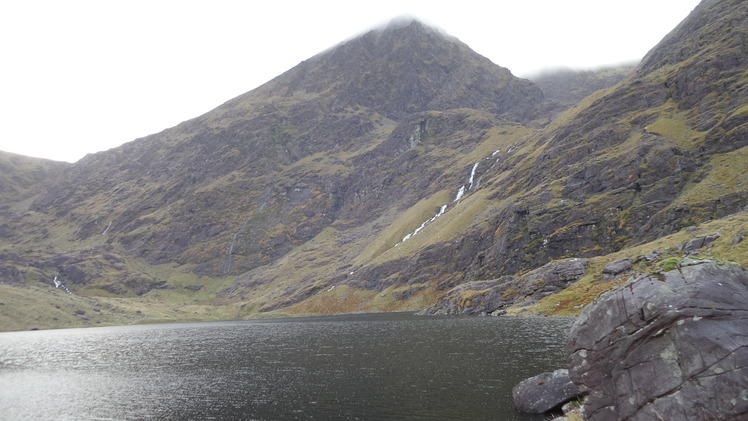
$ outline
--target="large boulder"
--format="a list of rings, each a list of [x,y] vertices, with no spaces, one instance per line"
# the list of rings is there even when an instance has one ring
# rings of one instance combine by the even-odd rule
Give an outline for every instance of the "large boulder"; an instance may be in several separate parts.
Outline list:
[[[551,372],[546,372],[522,381],[513,388],[512,393],[513,399],[516,407],[519,411],[529,413],[543,413],[548,412],[554,409],[560,409],[562,405],[579,396],[580,390],[571,380],[569,376],[569,371],[565,369],[561,369]]]
[[[602,295],[581,314],[573,327],[568,344],[570,377],[586,394],[584,409],[589,420],[748,420],[748,274],[741,268],[708,260],[694,260],[686,259],[668,272],[641,275]]]

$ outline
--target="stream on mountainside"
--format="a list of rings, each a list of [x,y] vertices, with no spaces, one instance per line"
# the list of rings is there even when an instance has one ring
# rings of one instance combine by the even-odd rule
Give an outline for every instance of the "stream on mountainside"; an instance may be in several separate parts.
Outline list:
[[[382,313],[304,318],[168,324],[0,333],[0,412],[5,420],[59,419],[96,419],[137,420],[141,419],[368,420],[435,420],[458,419],[542,420],[548,417],[516,413],[510,391],[519,381],[536,374],[565,366],[562,348],[572,320],[565,318],[529,318],[416,316],[400,313]]]

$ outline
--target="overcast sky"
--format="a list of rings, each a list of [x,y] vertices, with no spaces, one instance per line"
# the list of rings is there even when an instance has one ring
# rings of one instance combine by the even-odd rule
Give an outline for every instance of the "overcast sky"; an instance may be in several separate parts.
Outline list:
[[[510,69],[516,75],[525,76],[547,67],[588,68],[638,60],[689,13],[700,0],[500,0],[492,2],[467,0],[436,1],[382,0],[364,2],[342,1],[223,1],[155,1],[3,0],[0,4],[0,150],[45,158],[73,162],[84,156],[157,132],[204,113],[229,100],[260,85],[323,50],[405,14],[448,32],[497,64]]]

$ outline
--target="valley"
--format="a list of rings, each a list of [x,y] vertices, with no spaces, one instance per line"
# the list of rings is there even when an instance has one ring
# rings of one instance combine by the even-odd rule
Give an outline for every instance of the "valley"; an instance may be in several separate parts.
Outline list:
[[[747,6],[738,0],[706,1],[634,66],[541,75],[534,81],[518,78],[453,37],[415,20],[395,21],[316,55],[265,84],[191,120],[70,164],[0,153],[0,330],[19,330],[176,321],[217,320],[365,312],[420,311],[437,305],[443,297],[457,297],[462,314],[572,315],[601,293],[666,259],[695,255],[748,265],[748,129]],[[584,273],[553,291],[523,283],[534,270],[573,259],[586,259]],[[501,307],[471,309],[474,298],[493,288]],[[602,268],[625,257],[634,262],[628,270],[606,277]],[[707,236],[717,236],[709,245],[685,251],[684,243]]]

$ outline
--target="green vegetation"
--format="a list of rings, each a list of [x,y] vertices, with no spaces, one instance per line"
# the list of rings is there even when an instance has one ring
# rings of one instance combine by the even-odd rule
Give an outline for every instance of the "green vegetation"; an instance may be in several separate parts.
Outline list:
[[[687,123],[685,116],[681,113],[674,112],[676,105],[671,101],[662,106],[663,110],[659,115],[657,119],[645,127],[646,133],[653,133],[664,137],[674,144],[683,149],[693,149],[703,144],[705,133],[693,130]]]
[[[673,270],[678,269],[681,262],[682,264],[683,259],[678,257],[672,257],[665,259],[658,263],[657,267],[663,272],[667,272]]]

